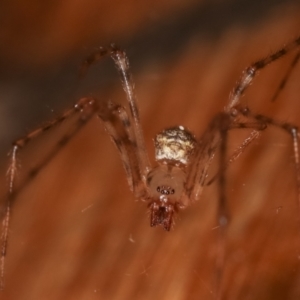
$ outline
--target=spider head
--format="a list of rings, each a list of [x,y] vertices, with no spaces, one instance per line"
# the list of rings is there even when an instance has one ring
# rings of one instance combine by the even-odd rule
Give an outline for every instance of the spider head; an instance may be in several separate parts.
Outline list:
[[[174,223],[174,214],[181,208],[185,206],[182,199],[182,194],[184,190],[185,172],[181,169],[175,166],[171,166],[166,164],[162,164],[156,168],[151,171],[148,175],[147,181],[149,190],[150,198],[149,209],[150,207],[150,224],[152,227],[160,225],[166,230],[169,231]]]

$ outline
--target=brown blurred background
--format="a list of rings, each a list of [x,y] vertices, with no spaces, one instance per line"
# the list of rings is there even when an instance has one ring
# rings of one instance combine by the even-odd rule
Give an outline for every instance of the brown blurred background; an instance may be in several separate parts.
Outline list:
[[[198,137],[204,131],[211,118],[226,105],[229,93],[245,67],[255,60],[265,56],[300,34],[300,6],[298,1],[269,0],[265,1],[231,0],[195,1],[92,1],[20,1],[13,0],[0,3],[0,82],[1,194],[5,195],[6,184],[5,173],[8,163],[7,153],[12,141],[47,121],[54,118],[84,95],[90,95],[124,104],[124,95],[113,64],[108,59],[92,68],[84,80],[78,81],[78,71],[81,61],[96,47],[114,42],[125,48],[129,57],[136,86],[143,127],[150,156],[153,152],[152,139],[157,132],[166,127],[180,124],[190,128]],[[6,267],[6,286],[1,299],[215,299],[216,260],[218,228],[216,230],[217,184],[208,187],[199,201],[178,215],[175,228],[167,234],[160,228],[150,229],[146,205],[136,201],[129,190],[119,156],[99,122],[93,119],[19,196],[13,207]],[[222,286],[225,299],[300,299],[300,236],[297,222],[296,183],[290,137],[276,129],[270,128],[227,172],[227,194],[232,218],[226,236],[227,247]],[[286,87],[274,104],[270,100],[293,58],[292,54],[281,61],[263,71],[246,94],[245,99],[253,111],[299,125],[300,102],[300,67],[295,69]],[[43,158],[58,138],[68,131],[70,124],[66,123],[31,144],[20,156],[20,183],[27,170]],[[230,132],[229,148],[234,149],[248,132]]]

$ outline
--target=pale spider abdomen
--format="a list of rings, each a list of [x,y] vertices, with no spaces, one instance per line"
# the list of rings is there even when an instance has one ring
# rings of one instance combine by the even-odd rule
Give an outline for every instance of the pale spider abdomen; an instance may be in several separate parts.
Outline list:
[[[157,161],[164,161],[166,162],[171,161],[176,164],[180,163],[186,165],[196,145],[196,141],[193,135],[182,126],[177,127],[169,128],[156,135],[155,140],[155,156]]]

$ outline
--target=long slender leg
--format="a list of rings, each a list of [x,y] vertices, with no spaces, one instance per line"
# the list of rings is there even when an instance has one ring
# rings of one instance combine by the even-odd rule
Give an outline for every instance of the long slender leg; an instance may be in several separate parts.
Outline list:
[[[187,178],[185,186],[186,198],[190,201],[196,201],[200,196],[202,192],[205,180],[207,179],[208,170],[215,155],[215,153],[219,145],[220,141],[219,125],[219,121],[226,114],[221,114],[216,116],[202,136],[199,144],[194,155],[194,162],[196,163],[191,164],[187,172]]]
[[[131,165],[129,159],[127,151],[123,143],[123,138],[119,143],[119,138],[116,127],[120,126],[120,120],[118,117],[118,115],[122,114],[126,124],[128,118],[127,114],[123,107],[117,105],[111,101],[110,101],[100,108],[98,114],[99,119],[103,122],[104,127],[111,138],[116,147],[120,153],[123,164],[127,177],[129,187],[133,192],[133,182]],[[128,140],[128,137],[124,138]]]
[[[134,85],[131,73],[129,69],[129,62],[125,52],[115,45],[113,43],[110,47],[106,48],[101,47],[89,56],[84,62],[81,68],[81,75],[84,75],[90,65],[95,63],[105,56],[109,55],[113,60],[119,72],[123,88],[126,94],[127,99],[129,107],[129,122],[132,124],[134,137],[138,150],[138,154],[139,164],[144,181],[146,175],[150,169],[150,164],[143,137],[140,121],[139,111],[136,102],[136,97],[134,89]]]
[[[224,271],[225,262],[226,244],[226,229],[229,219],[229,214],[226,199],[226,178],[225,173],[227,145],[228,133],[228,128],[222,126],[220,130],[220,134],[221,138],[220,147],[219,166],[220,170],[218,178],[219,188],[219,197],[217,213],[217,218],[219,226],[218,235],[217,260],[216,258],[216,287],[217,295],[216,299],[219,300],[223,299],[222,283],[222,279]]]
[[[219,225],[216,261],[216,282],[217,300],[222,299],[223,296],[221,283],[224,266],[226,246],[226,229],[229,219],[229,215],[226,200],[226,181],[225,173],[227,163],[226,159],[228,131],[231,129],[240,128],[252,128],[256,130],[263,130],[266,126],[262,126],[262,122],[255,122],[252,120],[247,123],[235,123],[234,119],[232,119],[230,115],[224,113],[217,116],[212,122],[200,141],[200,146],[194,158],[195,162],[189,171],[188,176],[186,190],[187,188],[188,197],[196,201],[207,177],[207,172],[213,158],[217,150],[219,150],[219,170],[217,178],[219,185],[219,191],[217,216],[217,220]]]
[[[227,112],[231,112],[231,110],[240,104],[240,100],[245,91],[250,85],[253,81],[259,70],[263,69],[263,68],[300,46],[300,36],[298,38],[289,43],[285,46],[267,57],[262,59],[255,62],[247,68],[244,71],[241,78],[237,83],[229,98],[229,102],[225,110]]]
[[[8,244],[8,238],[9,224],[12,204],[16,197],[23,189],[56,155],[70,140],[70,139],[76,135],[86,122],[90,120],[93,115],[97,112],[98,108],[94,99],[90,98],[81,98],[74,107],[66,112],[60,117],[30,133],[25,137],[20,139],[13,143],[13,147],[10,166],[8,171],[9,185],[9,192],[2,223],[0,269],[0,289],[2,290],[4,286],[5,258]],[[64,120],[77,112],[80,115],[79,119],[75,127],[71,132],[60,139],[53,150],[35,168],[30,171],[28,175],[18,188],[15,190],[15,183],[17,171],[17,152],[24,147],[33,139],[44,133],[44,132],[60,123]]]
[[[187,181],[186,184],[187,195],[192,202],[198,199],[205,185],[211,184],[215,179],[219,177],[219,171],[207,184],[206,182],[208,175],[208,170],[216,152],[221,142],[220,129],[224,127],[228,130],[237,129],[243,129],[247,128],[253,130],[247,139],[245,139],[243,143],[233,154],[224,166],[227,167],[227,165],[235,161],[252,141],[257,137],[258,133],[266,128],[266,124],[253,118],[248,118],[248,121],[244,122],[235,121],[230,115],[225,113],[223,114],[217,115],[209,127],[205,132],[200,140],[200,146],[197,150],[194,160],[195,162],[188,171]],[[221,168],[220,172],[224,172]]]
[[[236,161],[252,142],[257,139],[261,136],[261,131],[253,130],[250,134],[242,143],[239,147],[235,149],[235,150],[229,158],[226,163],[225,168],[227,169],[229,165]],[[219,172],[213,176],[207,183],[205,183],[206,186],[210,185],[218,178],[219,174]]]
[[[226,199],[226,178],[225,174],[227,166],[238,158],[248,145],[259,136],[259,132],[266,129],[266,124],[262,120],[258,120],[249,117],[247,122],[240,122],[234,120],[229,114],[219,114],[213,121],[205,133],[200,141],[200,146],[196,153],[195,162],[189,171],[186,189],[188,194],[192,201],[197,199],[205,183],[207,176],[207,171],[216,152],[219,149],[220,154],[219,159],[219,171],[213,178],[213,180],[217,179],[219,184],[219,198],[217,215],[218,225],[219,223],[217,250],[216,263],[216,299],[223,299],[222,280],[225,264],[226,242],[226,227],[229,221],[229,214]],[[250,135],[233,154],[228,161],[226,156],[227,150],[228,131],[234,129],[244,129],[246,128],[253,129]]]
[[[292,139],[294,156],[295,169],[296,173],[297,189],[297,195],[299,211],[299,221],[300,219],[300,161],[299,156],[300,158],[299,149],[299,142],[300,136],[298,127],[294,125],[285,122],[281,122],[260,114],[254,114],[249,111],[250,110],[244,110],[244,109],[240,111],[243,115],[250,118],[254,118],[260,122],[277,127],[282,129],[291,135]]]
[[[220,145],[219,150],[220,154],[219,159],[219,170],[218,174],[219,192],[219,198],[217,215],[218,223],[219,223],[216,266],[216,287],[217,295],[216,299],[219,300],[223,299],[224,297],[222,286],[222,280],[225,266],[226,244],[226,238],[227,226],[230,219],[226,197],[226,166],[228,165],[227,156],[227,146],[228,134],[229,130],[237,128],[254,128],[257,130],[263,130],[267,127],[262,122],[256,123],[251,122],[247,123],[234,123],[230,124],[225,118],[225,122],[220,121]],[[238,152],[234,158],[237,159]],[[243,145],[246,147],[246,144]]]
[[[230,220],[230,217],[226,197],[226,171],[228,164],[236,160],[244,150],[257,136],[259,132],[258,130],[264,130],[266,127],[264,123],[260,122],[255,123],[251,121],[248,123],[234,123],[230,124],[225,118],[225,122],[219,122],[220,126],[219,130],[220,134],[219,159],[219,170],[216,177],[218,179],[219,195],[218,200],[217,218],[219,226],[218,233],[217,251],[216,264],[216,299],[219,300],[224,299],[224,292],[222,286],[222,280],[224,272],[225,265],[226,247],[226,240],[227,226]],[[249,128],[253,128],[252,134],[253,138],[251,139],[246,139],[243,143],[234,153],[227,161],[227,146],[228,134],[229,130],[238,128],[236,129]]]
[[[143,199],[147,197],[146,187],[143,181],[142,175],[139,168],[138,152],[139,150],[136,145],[134,135],[128,115],[126,111],[122,106],[114,104],[113,102],[109,102],[106,106],[99,109],[98,115],[116,147],[120,153],[123,165],[125,169],[127,175],[128,183],[136,198],[138,199],[142,198]]]
[[[297,64],[299,60],[300,56],[300,52],[298,52],[294,58],[291,64],[284,77],[283,77],[281,82],[273,96],[271,100],[273,103],[278,97],[278,96],[280,93],[284,88],[293,70]]]
[[[98,110],[98,106],[95,99],[91,98],[81,98],[74,106],[74,107],[67,111],[60,117],[50,122],[46,125],[39,128],[31,132],[24,137],[19,139],[13,143],[13,147],[10,165],[8,170],[9,186],[9,191],[14,199],[16,195],[23,187],[23,185],[26,185],[28,180],[32,177],[36,176],[40,169],[44,167],[60,150],[82,127]],[[54,127],[65,120],[75,113],[79,113],[79,119],[76,125],[72,131],[67,135],[63,136],[63,138],[57,143],[55,147],[50,153],[39,165],[34,168],[30,170],[28,178],[24,180],[23,184],[20,185],[17,190],[13,188],[15,184],[15,182],[17,171],[17,155],[20,150],[25,148],[31,140],[36,138],[41,135],[48,130]]]
[[[300,169],[299,144],[299,132],[298,128],[294,128],[296,127],[292,128],[291,129],[291,133],[293,141],[294,160],[295,162],[296,171],[297,189],[298,199],[299,213],[299,217],[300,215]],[[300,217],[299,220],[300,222]]]

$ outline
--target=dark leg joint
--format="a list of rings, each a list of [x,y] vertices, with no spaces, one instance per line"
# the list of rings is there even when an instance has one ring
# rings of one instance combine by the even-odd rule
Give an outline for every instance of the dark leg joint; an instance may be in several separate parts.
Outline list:
[[[34,168],[30,170],[28,175],[30,175],[28,176],[32,178],[36,177],[37,173],[38,175],[38,169],[36,168]]]
[[[283,125],[282,123],[282,128],[290,133],[293,133],[298,132],[298,128],[297,127],[292,125],[288,123],[284,123]]]

